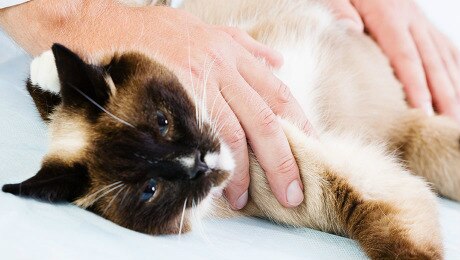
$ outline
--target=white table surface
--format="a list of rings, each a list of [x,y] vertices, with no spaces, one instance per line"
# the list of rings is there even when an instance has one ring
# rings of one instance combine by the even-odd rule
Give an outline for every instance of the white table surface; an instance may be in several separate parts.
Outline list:
[[[52,205],[19,198],[0,192],[0,259],[195,259],[365,259],[366,257],[352,240],[309,229],[297,229],[278,226],[262,220],[247,218],[228,220],[209,220],[204,222],[204,232],[193,232],[184,236],[179,240],[177,236],[152,237],[125,229],[90,213],[70,205]],[[41,158],[46,150],[46,126],[41,123],[30,99],[24,90],[23,80],[27,77],[29,58],[4,35],[0,35],[0,186],[5,183],[19,181],[34,174],[39,168]],[[452,0],[418,0],[432,20],[460,46],[460,2]],[[441,220],[446,249],[447,259],[460,259],[460,204],[441,199]]]

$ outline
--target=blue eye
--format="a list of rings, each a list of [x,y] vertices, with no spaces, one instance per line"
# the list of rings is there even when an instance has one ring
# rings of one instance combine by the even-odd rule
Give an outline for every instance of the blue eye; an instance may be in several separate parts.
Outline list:
[[[163,112],[159,111],[157,111],[156,114],[157,118],[157,122],[159,129],[161,135],[164,136],[166,135],[169,129],[169,123],[166,117]]]
[[[141,196],[141,201],[145,202],[146,201],[148,200],[155,194],[157,183],[154,179],[150,179],[147,184],[147,185],[144,190]]]

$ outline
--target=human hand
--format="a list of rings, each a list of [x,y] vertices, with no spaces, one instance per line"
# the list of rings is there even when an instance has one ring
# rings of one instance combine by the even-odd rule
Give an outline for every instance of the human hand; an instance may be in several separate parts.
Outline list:
[[[237,163],[235,174],[226,190],[226,196],[234,209],[241,209],[248,201],[249,169],[247,139],[265,172],[273,193],[282,205],[289,207],[297,206],[303,199],[302,185],[299,176],[299,171],[285,135],[275,115],[284,115],[308,127],[307,119],[286,85],[276,78],[266,66],[257,61],[251,53],[266,58],[272,65],[279,66],[283,59],[271,50],[254,40],[247,34],[234,28],[209,26],[184,12],[166,8],[151,17],[160,17],[164,20],[175,21],[173,26],[166,25],[155,33],[161,35],[167,33],[174,36],[161,43],[153,43],[151,47],[155,48],[162,60],[172,68],[181,79],[199,98],[203,97],[208,105],[210,117],[216,121],[220,134],[233,151]]]
[[[433,105],[438,113],[448,115],[460,123],[460,53],[444,34],[437,30],[412,0],[331,0],[331,4],[339,19],[348,19],[356,30],[362,30],[364,24],[369,33],[373,36],[384,52],[388,56],[397,76],[404,86],[408,101],[411,106],[422,109],[429,115],[433,114]]]
[[[183,11],[165,7],[155,7],[129,8],[110,0],[89,1],[83,0],[34,0],[24,4],[0,10],[0,24],[18,43],[31,53],[40,53],[54,42],[58,42],[83,55],[90,53],[104,53],[115,50],[140,50],[153,55],[176,74],[189,92],[207,101],[210,117],[216,121],[220,134],[233,151],[237,164],[234,176],[226,191],[227,198],[234,209],[240,209],[247,203],[249,182],[249,167],[247,139],[266,174],[271,188],[275,196],[283,206],[290,207],[299,205],[303,201],[302,183],[299,176],[299,170],[286,137],[275,115],[286,117],[303,126],[306,131],[309,125],[301,108],[291,94],[288,87],[275,77],[267,67],[259,62],[254,56],[261,56],[274,66],[282,64],[282,58],[273,51],[254,40],[244,32],[232,28],[211,26]]]

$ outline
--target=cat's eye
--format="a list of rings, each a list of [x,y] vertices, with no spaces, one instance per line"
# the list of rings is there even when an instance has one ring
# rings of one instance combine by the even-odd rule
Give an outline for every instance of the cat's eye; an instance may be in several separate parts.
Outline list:
[[[145,202],[152,198],[155,193],[157,188],[157,184],[156,180],[152,179],[150,179],[145,187],[145,188],[141,196],[141,201]]]
[[[159,129],[161,135],[164,136],[168,133],[169,128],[169,124],[168,120],[162,111],[157,111],[156,114],[157,118],[157,122]]]

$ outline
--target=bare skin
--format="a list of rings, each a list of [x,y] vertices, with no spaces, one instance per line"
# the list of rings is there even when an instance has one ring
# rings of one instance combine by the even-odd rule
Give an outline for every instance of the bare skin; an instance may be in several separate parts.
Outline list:
[[[82,54],[103,52],[108,50],[127,49],[139,49],[153,53],[178,75],[179,79],[196,93],[202,93],[202,72],[206,60],[208,65],[213,62],[212,72],[207,79],[206,98],[209,108],[213,107],[212,117],[216,120],[222,136],[232,149],[237,163],[236,171],[231,183],[226,190],[226,196],[234,209],[241,209],[247,202],[249,181],[248,140],[258,159],[266,172],[272,191],[284,207],[295,207],[303,201],[303,193],[298,168],[276,115],[281,115],[291,118],[302,125],[307,132],[309,124],[302,110],[285,85],[253,56],[261,56],[274,66],[282,65],[282,58],[270,49],[258,43],[246,34],[233,28],[219,28],[207,25],[185,12],[165,7],[155,7],[129,8],[110,0],[91,1],[87,0],[35,0],[23,4],[0,10],[0,26],[29,53],[36,55],[49,48],[53,42],[59,42]]]
[[[449,116],[460,123],[460,53],[447,37],[437,29],[432,24],[412,0],[330,0],[330,4],[335,10],[338,17],[350,21],[351,26],[361,31],[365,28],[376,40],[391,62],[397,76],[403,84],[409,103],[414,107],[423,109],[429,115],[433,115],[434,111]]]
[[[249,183],[247,148],[246,139],[250,143],[267,175],[272,190],[281,204],[287,207],[297,206],[303,199],[297,166],[275,115],[283,115],[304,126],[304,131],[310,131],[308,121],[287,87],[267,69],[256,62],[253,55],[264,58],[274,67],[282,65],[282,58],[272,50],[258,43],[246,34],[233,28],[209,26],[188,14],[181,11],[159,7],[127,8],[109,0],[94,1],[82,0],[35,0],[22,5],[0,10],[0,26],[31,54],[36,55],[47,49],[54,42],[62,43],[81,54],[94,53],[110,50],[135,48],[153,52],[173,70],[186,85],[197,93],[202,93],[202,73],[205,62],[214,64],[206,85],[206,99],[212,110],[210,114],[218,123],[221,135],[234,151],[237,167],[234,178],[226,191],[226,195],[234,209],[241,209],[247,203],[247,190]],[[450,41],[432,25],[411,0],[329,0],[338,17],[351,21],[350,25],[362,31],[365,27],[375,38],[390,59],[397,75],[403,84],[410,104],[423,110],[430,115],[434,114],[433,107],[440,113],[448,115],[460,122],[460,54]]]

